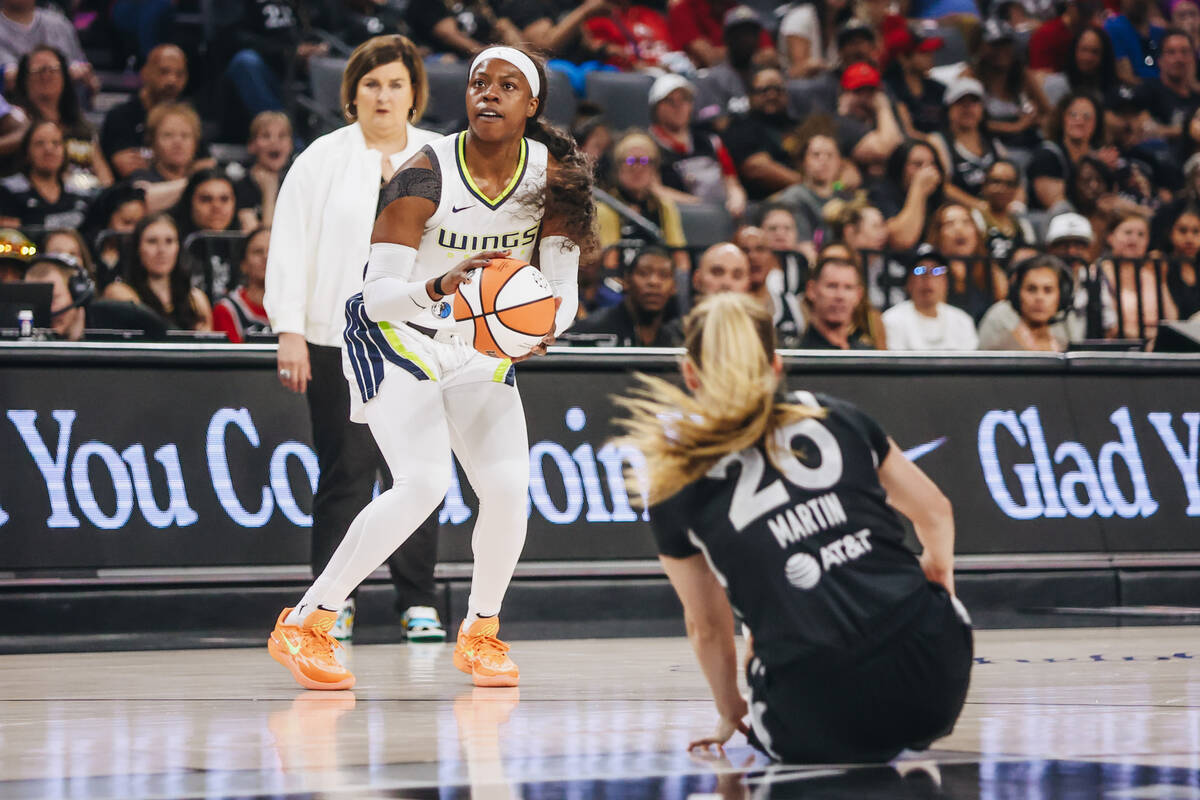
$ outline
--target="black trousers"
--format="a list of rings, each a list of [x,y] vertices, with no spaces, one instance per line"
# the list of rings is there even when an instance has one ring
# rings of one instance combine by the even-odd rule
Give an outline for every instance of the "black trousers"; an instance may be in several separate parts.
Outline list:
[[[755,747],[788,763],[885,762],[905,748],[921,750],[952,731],[966,698],[973,657],[972,628],[960,618],[943,587],[930,583],[921,608],[912,620],[867,652],[768,669],[758,658],[752,659],[747,674],[755,718],[768,735],[759,737],[757,724],[749,739]]]
[[[354,518],[371,501],[374,482],[378,473],[382,488],[391,487],[392,477],[367,425],[350,422],[350,388],[343,374],[340,349],[308,343],[312,378],[307,393],[314,444],[320,471],[313,507],[311,566],[315,577],[325,568]],[[399,612],[413,605],[438,607],[435,594],[434,571],[437,559],[438,513],[436,509],[386,561],[398,594],[396,607]]]

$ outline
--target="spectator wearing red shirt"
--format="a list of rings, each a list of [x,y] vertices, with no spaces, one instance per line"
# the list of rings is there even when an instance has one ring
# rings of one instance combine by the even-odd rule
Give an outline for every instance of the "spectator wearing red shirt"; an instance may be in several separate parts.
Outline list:
[[[625,0],[610,0],[610,9],[608,15],[598,15],[585,22],[585,29],[595,41],[604,47],[606,54],[606,63],[626,72],[658,66],[664,55],[673,50],[671,32],[666,18],[659,12],[651,8]]]
[[[724,24],[727,13],[740,6],[732,0],[670,0],[668,8],[668,20],[676,49],[684,51],[698,67],[710,67],[725,59]],[[774,46],[769,34],[765,30],[761,32],[760,50],[774,55]]]
[[[1032,35],[1028,47],[1029,67],[1036,71],[1051,73],[1064,73],[1070,60],[1073,39],[1085,25],[1093,21],[1101,7],[1093,0],[1060,0],[1060,15],[1043,23]]]
[[[243,343],[248,333],[270,333],[270,322],[263,304],[268,247],[270,236],[270,227],[260,227],[247,236],[240,266],[244,283],[218,302],[213,308],[213,331],[224,332],[231,343]]]

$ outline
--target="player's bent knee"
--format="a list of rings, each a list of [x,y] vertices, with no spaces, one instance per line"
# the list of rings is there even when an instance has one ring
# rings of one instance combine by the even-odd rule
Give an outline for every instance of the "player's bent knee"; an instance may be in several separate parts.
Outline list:
[[[478,482],[482,484],[476,489],[479,494],[504,494],[509,496],[513,494],[522,495],[527,492],[529,481],[529,473],[527,461],[499,461],[488,469]]]
[[[451,473],[448,465],[441,467],[427,464],[400,474],[393,474],[393,489],[401,489],[409,496],[425,498],[434,498],[439,502],[444,497],[450,486],[451,480]]]
[[[523,499],[528,492],[529,476],[527,466],[523,463],[500,463],[489,469],[486,475],[477,481],[479,485],[471,484],[482,504],[494,503],[501,504],[512,504]],[[525,514],[523,501],[514,504],[521,506],[521,515]]]

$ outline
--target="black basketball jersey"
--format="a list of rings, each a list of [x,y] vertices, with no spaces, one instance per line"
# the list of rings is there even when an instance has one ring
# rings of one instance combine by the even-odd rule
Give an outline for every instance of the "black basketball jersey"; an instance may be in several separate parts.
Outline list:
[[[788,399],[801,404],[825,408],[827,415],[793,424],[775,436],[777,467],[760,446],[724,457],[702,478],[651,509],[651,522],[661,554],[682,559],[702,552],[728,594],[732,607],[754,635],[755,652],[769,668],[817,656],[856,650],[880,639],[909,619],[927,583],[915,555],[903,544],[903,528],[895,511],[888,504],[876,471],[889,450],[888,438],[878,423],[846,401],[798,391]]]

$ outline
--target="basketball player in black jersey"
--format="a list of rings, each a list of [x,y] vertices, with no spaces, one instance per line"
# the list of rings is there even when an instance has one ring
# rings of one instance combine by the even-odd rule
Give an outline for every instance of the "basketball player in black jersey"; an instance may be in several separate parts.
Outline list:
[[[664,569],[683,604],[689,637],[712,691],[720,717],[716,732],[690,747],[722,746],[738,730],[772,758],[799,763],[887,761],[906,748],[922,749],[951,731],[965,700],[972,660],[972,633],[966,613],[953,594],[953,522],[950,503],[932,481],[906,457],[875,421],[847,402],[802,391],[783,395],[771,316],[742,295],[725,293],[708,298],[685,318],[684,392],[659,379],[642,376],[642,386],[618,402],[629,412],[626,441],[644,452],[649,470],[651,521]],[[747,673],[749,705],[738,691],[734,614],[751,632]],[[904,545],[898,511],[910,519],[925,550],[918,560]]]

